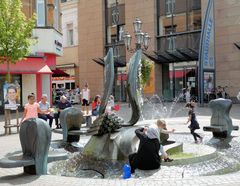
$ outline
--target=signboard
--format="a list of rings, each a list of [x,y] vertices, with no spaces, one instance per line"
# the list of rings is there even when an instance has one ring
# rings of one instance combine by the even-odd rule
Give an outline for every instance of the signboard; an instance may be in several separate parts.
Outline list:
[[[14,83],[14,84],[5,83],[3,87],[4,103],[4,108],[8,110],[16,110],[20,104],[21,99],[20,96],[20,90],[21,92],[20,86],[18,81],[16,80]]]
[[[199,77],[199,98],[200,104],[203,104],[204,92],[205,90],[204,73],[207,72],[211,71],[213,73],[213,77],[214,77],[215,65],[215,54],[214,27],[215,27],[214,20],[214,0],[208,0],[207,10],[206,11],[203,25],[201,35],[200,47],[199,56],[199,66],[198,71]]]
[[[214,35],[214,0],[208,0],[208,2],[207,9],[205,13],[205,17],[202,29],[201,36],[199,58],[200,61],[204,70],[214,70],[215,66],[215,49],[214,44],[215,46]]]

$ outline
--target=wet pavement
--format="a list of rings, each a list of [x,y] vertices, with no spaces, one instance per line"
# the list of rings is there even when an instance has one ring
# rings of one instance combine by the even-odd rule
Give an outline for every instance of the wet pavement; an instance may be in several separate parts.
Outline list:
[[[212,159],[197,163],[192,163],[187,165],[171,166],[161,166],[161,169],[152,171],[136,171],[135,177],[126,181],[121,179],[121,163],[113,165],[108,168],[113,174],[108,176],[112,179],[102,179],[100,174],[90,170],[85,177],[91,177],[95,179],[88,178],[86,179],[82,178],[47,175],[41,176],[30,176],[22,175],[22,168],[6,169],[0,168],[0,184],[7,185],[11,184],[36,185],[54,185],[58,184],[65,185],[91,185],[240,185],[240,157],[240,131],[235,131],[231,134],[234,136],[228,144],[221,141],[214,141],[210,132],[204,132],[200,129],[199,133],[205,137],[203,143],[217,148],[217,156]],[[176,134],[170,136],[171,139],[175,139],[176,141],[191,144],[198,150],[198,145],[193,144],[193,138],[189,133],[187,126],[183,124],[187,118],[187,112],[183,103],[179,103],[172,109],[172,113],[175,113],[174,117],[167,118],[168,128],[176,128]],[[3,157],[6,153],[21,149],[17,133],[9,136],[0,136],[0,142],[1,146],[0,157]],[[199,121],[201,128],[206,125],[209,125],[210,117],[211,114],[208,108],[204,107],[205,108],[196,108],[197,117]],[[152,107],[148,104],[144,109],[144,119],[154,119],[164,117],[152,109]],[[239,126],[240,122],[240,105],[233,105],[230,116],[231,115],[233,119],[233,124]],[[127,104],[121,104],[121,109],[118,114],[126,119],[130,118],[130,114],[131,112]],[[82,145],[86,144],[89,138],[84,136],[79,140]],[[3,134],[3,119],[0,115],[0,135]],[[53,134],[53,140],[61,140],[61,135],[57,134]],[[81,172],[79,168],[78,174],[86,174],[86,170]],[[149,121],[143,120],[142,122],[151,123],[155,121]],[[80,153],[75,153],[78,157]],[[74,176],[81,177],[80,175],[76,175]],[[69,165],[68,168],[72,169]],[[154,117],[152,113],[155,113]]]

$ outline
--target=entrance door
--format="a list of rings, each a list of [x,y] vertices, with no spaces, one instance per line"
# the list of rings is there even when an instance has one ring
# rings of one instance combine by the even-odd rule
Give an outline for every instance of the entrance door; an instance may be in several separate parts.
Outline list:
[[[174,90],[175,98],[179,96],[180,96],[183,92],[184,94],[186,89],[190,89],[190,92],[191,96],[196,96],[196,68],[194,67],[176,67],[178,68],[174,68]],[[180,98],[183,99],[183,98],[184,97]]]
[[[175,90],[174,92],[175,98],[179,96],[180,96],[180,95],[182,92],[183,88],[185,88],[185,73],[184,68],[176,68],[174,71],[174,90]]]

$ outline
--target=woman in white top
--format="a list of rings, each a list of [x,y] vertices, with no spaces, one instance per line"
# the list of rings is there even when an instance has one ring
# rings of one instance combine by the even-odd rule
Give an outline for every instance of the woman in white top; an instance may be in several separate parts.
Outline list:
[[[82,109],[84,113],[86,109],[86,111],[87,116],[89,112],[89,108],[88,108],[90,100],[90,89],[88,87],[88,83],[85,83],[85,85],[82,91]]]

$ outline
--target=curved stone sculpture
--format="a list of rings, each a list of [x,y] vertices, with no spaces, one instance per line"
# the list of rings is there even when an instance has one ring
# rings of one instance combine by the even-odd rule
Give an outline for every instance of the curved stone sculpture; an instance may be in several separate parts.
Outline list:
[[[114,49],[110,48],[107,54],[104,58],[105,67],[104,68],[104,77],[105,81],[104,88],[104,93],[102,99],[101,106],[99,111],[99,115],[103,114],[105,111],[106,107],[108,103],[108,100],[113,88],[114,80],[114,65],[113,50]]]
[[[24,167],[24,172],[30,174],[36,174],[38,175],[47,174],[47,163],[60,160],[64,160],[68,158],[68,154],[64,151],[49,151],[49,149],[51,138],[51,130],[49,126],[46,121],[38,118],[32,118],[26,120],[22,123],[19,136],[20,136],[20,140],[22,148],[22,152],[18,151],[7,154],[4,158],[0,159],[0,168],[9,168]]]
[[[68,142],[78,142],[80,138],[80,136],[78,135],[68,135],[68,131],[75,130],[80,130],[81,126],[81,125],[83,122],[84,121],[83,114],[80,109],[74,108],[75,107],[70,107],[61,111],[60,116],[60,122],[62,127],[63,135],[63,141]]]
[[[126,127],[128,128],[124,128],[120,129],[120,132],[110,134],[106,134],[102,136],[92,136],[91,138],[84,148],[83,154],[94,159],[98,159],[119,160],[125,160],[128,156],[130,154],[137,151],[139,141],[136,135],[135,134],[136,127]]]
[[[140,117],[140,107],[137,95],[138,95],[137,91],[139,82],[138,81],[138,76],[139,64],[140,66],[142,52],[140,48],[139,50],[137,50],[131,58],[129,62],[127,78],[127,92],[129,97],[129,101],[131,105],[132,111],[131,119],[124,125],[122,126],[131,126],[135,125],[138,121]]]
[[[210,126],[206,126],[202,129],[205,131],[212,131],[214,137],[221,137],[225,138],[230,136],[233,129],[234,130],[238,130],[238,128],[237,126],[233,126],[232,121],[232,120],[229,115],[230,110],[232,106],[232,102],[230,99],[226,99],[220,98],[219,99],[211,100],[209,104],[210,109],[211,107],[212,114]]]
[[[36,173],[37,175],[46,174],[48,174],[47,173],[48,152],[49,148],[51,139],[51,131],[49,126],[44,120],[37,118],[30,118],[32,119],[25,120],[22,124],[20,130],[20,139],[22,148],[23,156],[27,158],[32,156],[35,160],[35,165],[25,166],[24,167],[24,172],[32,174]]]

